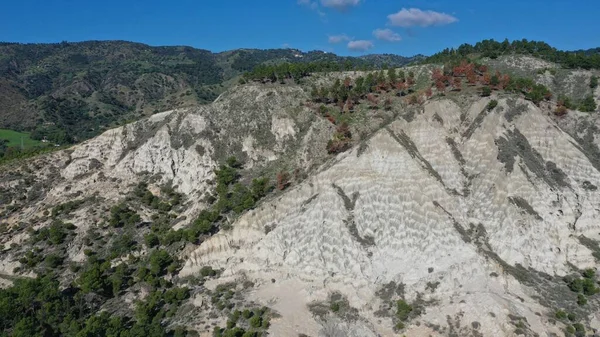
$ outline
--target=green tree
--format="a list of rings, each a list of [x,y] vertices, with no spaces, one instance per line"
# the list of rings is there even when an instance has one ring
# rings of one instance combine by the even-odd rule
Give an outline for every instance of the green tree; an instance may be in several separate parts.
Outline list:
[[[111,213],[111,217],[109,221],[109,224],[114,227],[118,227],[131,226],[135,225],[141,221],[140,216],[136,212],[132,210],[125,204],[121,203],[112,207],[110,211]]]
[[[52,253],[50,254],[49,254],[45,257],[44,262],[48,268],[54,269],[55,268],[59,266],[63,263],[63,258],[56,254]]]
[[[84,293],[104,293],[108,285],[106,277],[104,273],[108,266],[102,264],[98,262],[94,262],[89,264],[81,274],[78,280],[78,284],[80,285],[81,289]]]
[[[397,82],[398,76],[395,68],[390,68],[392,69],[388,70],[388,76],[390,84],[393,85]]]
[[[483,88],[482,86],[481,92],[481,96],[485,97],[489,97],[491,94],[491,89],[489,87],[485,86]]]
[[[258,315],[254,315],[254,316],[250,318],[248,322],[252,328],[260,328],[262,324],[262,317]]]
[[[598,85],[598,77],[594,75],[592,77],[591,75],[590,82],[590,88],[595,89]]]
[[[166,271],[166,269],[170,264],[174,262],[174,261],[170,254],[164,250],[161,249],[157,250],[153,250],[148,259],[149,263],[149,272],[155,276],[159,276],[163,275]]]
[[[267,195],[271,187],[269,183],[269,179],[265,177],[261,178],[255,179],[253,179],[250,187],[252,192],[253,197],[257,200],[261,199]]]
[[[581,103],[579,107],[579,110],[585,112],[592,112],[596,111],[597,107],[596,103],[593,97],[594,96],[587,96]]]
[[[160,242],[158,236],[154,233],[149,233],[145,235],[144,238],[145,243],[148,248],[152,248],[159,245]]]
[[[53,223],[49,226],[48,233],[48,239],[51,243],[56,245],[59,244],[63,243],[68,234],[65,228],[65,224],[61,221],[60,220],[56,220],[52,222]]]
[[[408,320],[410,314],[413,310],[413,307],[403,300],[399,300],[398,302],[397,300],[397,306],[396,315],[400,321],[404,321]]]

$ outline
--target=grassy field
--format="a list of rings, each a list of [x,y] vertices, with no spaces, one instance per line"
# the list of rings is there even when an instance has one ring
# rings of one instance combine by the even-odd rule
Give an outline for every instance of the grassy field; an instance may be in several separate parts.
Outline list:
[[[30,138],[29,133],[19,132],[11,130],[5,129],[0,129],[0,139],[4,139],[9,141],[8,146],[11,147],[15,146],[16,147],[21,147],[21,139],[23,139],[23,145],[25,149],[40,145],[42,144],[40,141],[34,140]]]

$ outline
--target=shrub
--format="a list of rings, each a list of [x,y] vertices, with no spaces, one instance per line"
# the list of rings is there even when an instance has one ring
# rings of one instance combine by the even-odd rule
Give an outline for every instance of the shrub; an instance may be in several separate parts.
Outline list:
[[[577,304],[581,306],[583,306],[587,304],[587,300],[585,296],[582,294],[578,294],[577,299]]]
[[[498,101],[496,100],[491,100],[487,105],[487,109],[488,111],[492,111],[498,104]]]
[[[254,328],[260,328],[262,324],[262,317],[257,315],[251,317],[248,322],[249,322],[250,326]]]
[[[483,88],[482,86],[481,92],[481,96],[484,97],[489,97],[491,94],[491,88],[487,87],[489,86],[484,86]]]
[[[54,221],[50,226],[48,230],[49,232],[49,238],[48,236],[49,241],[53,244],[59,244],[63,243],[68,234],[67,234],[65,226],[61,221]]]
[[[153,233],[149,233],[145,235],[144,238],[145,243],[148,248],[152,248],[156,246],[160,243],[159,239],[157,235]]]
[[[596,287],[596,285],[593,279],[589,278],[579,279],[580,278],[571,280],[568,285],[572,292],[582,293],[590,296],[600,292],[600,289]]]
[[[596,271],[594,269],[590,268],[585,270],[584,270],[582,274],[584,278],[589,279],[594,279],[596,274]]]
[[[405,321],[408,320],[410,314],[413,310],[413,307],[403,300],[399,300],[398,302],[397,300],[397,310],[396,314],[397,318],[401,321]]]
[[[249,209],[253,208],[255,204],[255,200],[250,190],[246,187],[240,183],[236,183],[233,187],[230,199],[231,207],[233,211],[239,214]]]
[[[210,266],[205,266],[201,268],[200,272],[201,276],[206,277],[211,277],[216,275],[218,273]]]
[[[572,109],[575,107],[571,100],[568,96],[567,96],[562,95],[558,97],[558,102],[556,103],[560,106],[564,106],[567,109]]]
[[[258,200],[262,198],[267,195],[272,187],[269,183],[269,179],[265,177],[263,178],[253,179],[250,187],[253,195],[256,200]]]
[[[282,190],[286,189],[289,185],[289,173],[284,171],[281,171],[277,176],[277,189],[281,191]]]
[[[545,86],[538,84],[534,84],[530,91],[525,94],[525,98],[537,104],[543,100],[546,99],[550,99],[552,95],[551,94],[549,90]]]
[[[566,107],[562,105],[559,105],[556,109],[554,113],[557,116],[562,116],[566,115],[568,111]]]
[[[231,156],[226,159],[226,161],[227,165],[232,168],[238,169],[242,167],[242,163],[234,156]]]
[[[598,77],[593,75],[592,77],[591,75],[590,82],[590,88],[595,89],[598,85]]]
[[[61,204],[57,206],[52,209],[52,217],[56,217],[63,214],[68,214],[75,210],[83,204],[83,200],[78,200],[74,201],[71,201]]]
[[[109,224],[114,227],[134,226],[141,221],[140,216],[134,211],[129,208],[123,203],[111,207],[110,213],[111,211],[111,217],[109,221]]]
[[[585,334],[585,328],[583,324],[579,323],[574,323],[573,326],[575,330],[577,333],[581,333]]]
[[[121,256],[135,249],[136,247],[136,243],[133,239],[131,235],[127,233],[118,235],[116,239],[114,240],[110,249],[110,254],[112,258],[117,258],[115,257]]]
[[[587,96],[581,103],[579,107],[579,110],[585,112],[592,112],[596,111],[597,107],[596,103],[593,97],[594,96]]]
[[[562,310],[558,310],[555,314],[555,317],[558,319],[565,319],[567,318],[567,314],[566,312]]]
[[[337,302],[333,302],[332,304],[331,302],[330,308],[332,312],[338,312],[340,309],[340,304]]]
[[[110,265],[103,264],[98,261],[89,264],[81,274],[78,280],[78,284],[80,285],[81,289],[84,293],[88,293],[92,292],[99,293],[103,293],[107,289],[108,283],[104,273]]]
[[[62,265],[63,259],[63,258],[55,254],[48,254],[44,260],[44,264],[45,262],[46,266],[53,269],[61,265]]]
[[[154,250],[150,255],[148,260],[149,262],[149,269],[150,273],[156,276],[160,276],[166,273],[166,268],[175,261],[173,259],[167,251],[161,249],[159,250]]]

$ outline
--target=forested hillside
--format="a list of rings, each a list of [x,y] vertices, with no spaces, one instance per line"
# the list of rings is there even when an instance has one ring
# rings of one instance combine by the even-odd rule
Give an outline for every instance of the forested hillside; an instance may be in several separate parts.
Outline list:
[[[229,86],[231,79],[262,64],[320,62],[349,65],[353,69],[379,67],[383,65],[400,66],[408,63],[411,59],[393,55],[373,55],[362,58],[342,57],[319,51],[304,53],[295,49],[253,50],[246,49],[217,53],[183,46],[157,47],[122,41],[90,41],[81,43],[29,44],[0,43],[0,128],[31,132],[31,137],[38,140],[46,139],[51,143],[68,144],[90,138],[109,128],[161,111],[211,102]]]
[[[482,57],[496,58],[501,55],[514,54],[534,56],[550,62],[554,62],[565,68],[574,69],[574,68],[593,69],[600,69],[600,53],[598,53],[598,48],[581,51],[562,51],[555,48],[544,42],[540,41],[517,40],[509,42],[506,38],[502,43],[491,39],[479,42],[474,45],[468,44],[461,44],[458,48],[446,49],[427,58],[424,62],[429,63],[437,63],[476,54]]]

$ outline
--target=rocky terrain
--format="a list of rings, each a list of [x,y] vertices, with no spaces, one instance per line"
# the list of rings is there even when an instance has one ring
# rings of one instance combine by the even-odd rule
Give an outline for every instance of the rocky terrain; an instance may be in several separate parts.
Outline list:
[[[216,172],[233,155],[242,163],[239,180],[245,184],[257,177],[269,177],[279,185],[247,211],[227,214],[216,231],[196,242],[165,245],[165,249],[181,260],[179,268],[166,277],[170,282],[191,288],[190,296],[172,318],[164,321],[209,336],[215,325],[224,326],[230,311],[218,309],[214,296],[229,288],[239,308],[255,306],[267,307],[272,314],[267,330],[271,336],[514,336],[592,335],[600,330],[600,296],[578,290],[574,284],[583,277],[597,282],[600,262],[600,193],[600,156],[597,114],[571,110],[563,116],[555,116],[555,100],[542,101],[537,105],[517,94],[497,90],[488,98],[469,90],[434,96],[412,105],[397,96],[385,110],[360,104],[348,119],[353,138],[351,149],[333,156],[325,148],[336,127],[317,113],[308,86],[356,76],[361,72],[314,74],[304,85],[250,83],[229,89],[209,105],[166,111],[110,131],[66,150],[3,166],[0,175],[0,221],[4,248],[0,260],[0,279],[7,286],[20,277],[33,277],[41,271],[20,261],[32,246],[31,237],[58,218],[73,224],[73,236],[64,248],[65,264],[85,264],[91,246],[99,255],[124,233],[110,227],[112,207],[124,202],[140,216],[132,233],[136,248],[112,261],[114,266],[150,255],[150,245],[142,243],[149,226],[168,213],[168,225],[178,230],[190,227],[201,211],[212,207],[220,179]],[[532,77],[558,95],[583,98],[593,71],[561,69],[552,75],[554,64],[530,57],[506,56],[486,61],[491,68]],[[177,194],[182,200],[163,214],[133,197],[141,182],[160,201]],[[135,285],[102,304],[102,308],[115,315],[132,309],[115,306],[119,298],[133,306],[133,299],[144,297],[145,289]],[[404,69],[415,74],[417,86],[427,87],[433,64]],[[67,267],[61,270],[61,284],[72,282],[77,276]],[[97,231],[103,244],[86,245],[86,236]],[[55,209],[71,201],[80,202],[63,216]],[[219,272],[209,278],[207,268]],[[598,101],[599,88],[592,93]]]

